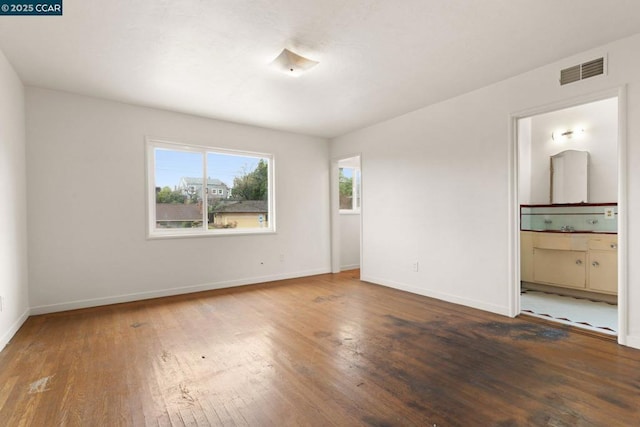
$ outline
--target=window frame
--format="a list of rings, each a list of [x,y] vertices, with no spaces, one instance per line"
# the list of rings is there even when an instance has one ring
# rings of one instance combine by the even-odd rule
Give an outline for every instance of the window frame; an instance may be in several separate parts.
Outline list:
[[[342,166],[338,169],[349,169],[353,170],[352,181],[352,207],[349,209],[339,209],[339,214],[350,215],[356,215],[361,213],[361,171],[360,167],[350,166]],[[355,201],[360,201],[355,208],[354,206]],[[356,175],[360,178],[356,180]]]
[[[260,235],[276,233],[275,191],[275,156],[269,153],[196,145],[156,138],[146,137],[145,142],[146,190],[147,194],[146,203],[147,239],[187,238],[194,237],[212,237],[242,235]],[[169,150],[182,151],[202,154],[203,189],[207,187],[208,172],[207,167],[207,154],[211,153],[236,156],[263,158],[268,160],[267,178],[268,178],[267,191],[268,227],[245,228],[237,229],[230,228],[214,229],[208,229],[208,194],[203,190],[202,202],[203,206],[203,228],[178,228],[160,229],[156,227],[156,206],[155,152],[157,148]]]

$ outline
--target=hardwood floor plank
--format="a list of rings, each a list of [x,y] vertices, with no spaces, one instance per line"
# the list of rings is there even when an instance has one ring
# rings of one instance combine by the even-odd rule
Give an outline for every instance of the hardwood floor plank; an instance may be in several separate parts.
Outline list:
[[[325,426],[329,425],[504,426],[621,426],[640,425],[640,351],[563,328],[508,318],[359,281],[352,271],[229,289],[30,317],[0,355],[0,424],[14,425],[207,426]]]

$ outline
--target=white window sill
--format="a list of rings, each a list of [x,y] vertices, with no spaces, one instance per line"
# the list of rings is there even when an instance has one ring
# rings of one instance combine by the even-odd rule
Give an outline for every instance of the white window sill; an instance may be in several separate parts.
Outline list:
[[[227,229],[212,231],[182,232],[160,232],[156,231],[152,232],[147,235],[147,240],[175,239],[186,238],[199,238],[233,236],[264,235],[271,235],[276,234],[276,230],[268,228],[269,229],[257,229],[229,230]]]

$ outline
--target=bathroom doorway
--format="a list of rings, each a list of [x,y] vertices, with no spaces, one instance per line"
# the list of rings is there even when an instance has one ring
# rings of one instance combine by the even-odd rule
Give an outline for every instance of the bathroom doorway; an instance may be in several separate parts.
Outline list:
[[[618,307],[618,264],[619,140],[618,96],[612,96],[574,106],[517,117],[517,161],[520,252],[520,276],[519,299],[520,313],[616,337],[620,331]]]

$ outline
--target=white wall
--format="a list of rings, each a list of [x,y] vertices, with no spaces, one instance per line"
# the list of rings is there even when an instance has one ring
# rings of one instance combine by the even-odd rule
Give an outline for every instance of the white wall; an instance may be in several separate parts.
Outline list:
[[[354,269],[360,267],[360,214],[340,214],[340,270],[347,270]]]
[[[532,153],[531,130],[532,118],[529,117],[518,120],[517,125],[518,159],[518,190],[519,204],[531,204],[532,178],[531,166],[532,162]]]
[[[362,153],[362,172],[367,180],[362,192],[366,208],[363,212],[363,261],[361,277],[366,280],[504,314],[509,314],[513,266],[509,264],[511,226],[510,221],[510,116],[522,112],[613,89],[627,83],[628,121],[628,165],[640,165],[640,55],[640,34],[475,91],[332,140],[332,157],[355,152]],[[628,180],[628,259],[633,260],[640,256],[640,169],[630,166]],[[608,75],[560,87],[558,83],[559,70],[597,57],[608,52]],[[629,311],[627,343],[640,348],[640,264],[629,262]],[[413,272],[411,265],[419,261],[419,272]]]
[[[0,314],[0,350],[4,347],[26,319],[28,314],[27,235],[26,220],[27,212],[25,146],[25,105],[24,88],[19,78],[0,50],[0,193],[4,199],[0,206],[0,296],[2,300],[2,310]]]
[[[291,277],[308,275],[330,271],[329,222],[329,181],[328,142],[323,139],[212,120],[36,88],[27,88],[27,122],[28,200],[30,299],[33,313],[37,313]],[[145,185],[145,136],[209,146],[273,153],[275,157],[277,220],[277,234],[253,236],[228,236],[151,240],[146,240]]]
[[[530,159],[531,187],[531,197],[528,204],[549,204],[550,179],[549,160],[550,156],[569,149],[589,152],[589,203],[608,203],[617,201],[617,165],[618,157],[617,152],[618,112],[617,97],[535,116],[531,120],[531,155]],[[584,134],[568,139],[552,140],[551,135],[553,131],[579,128],[585,128]]]

